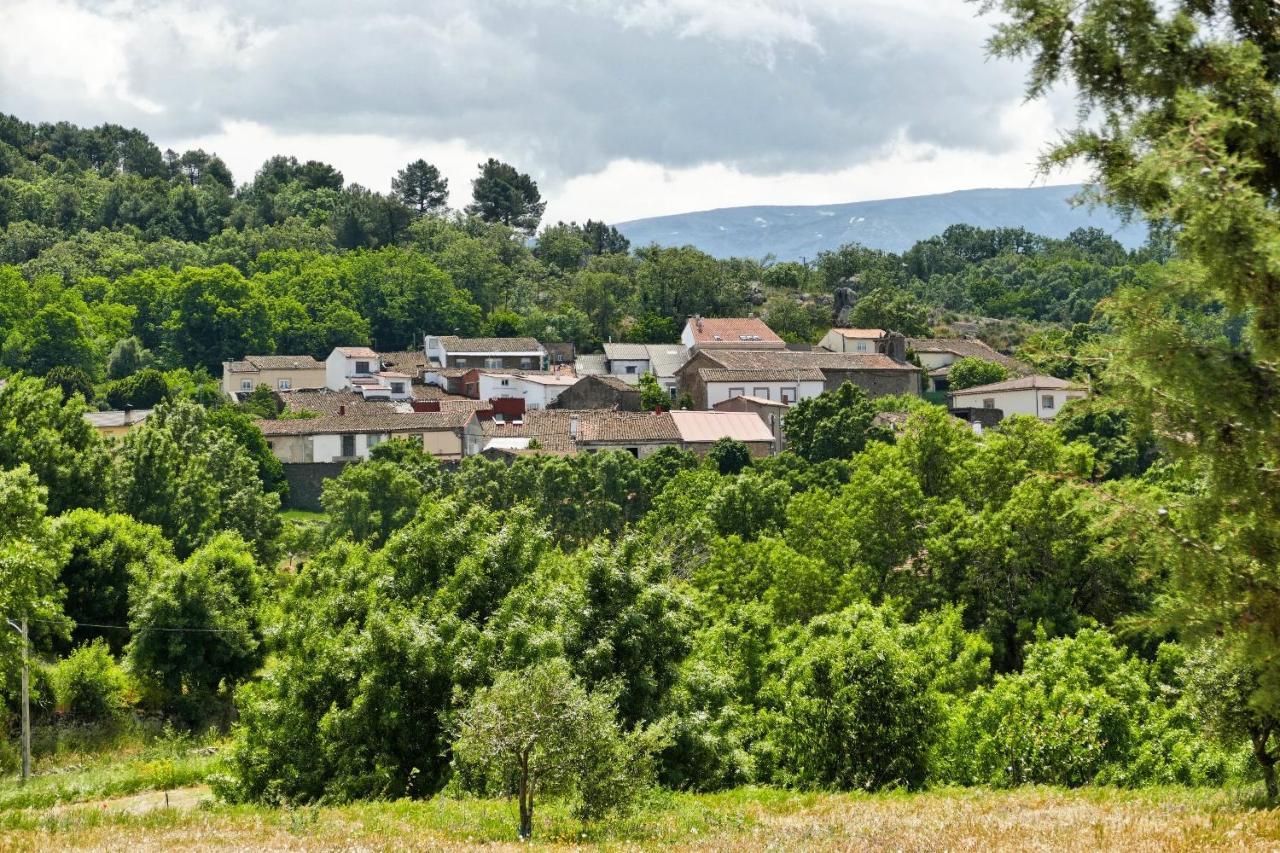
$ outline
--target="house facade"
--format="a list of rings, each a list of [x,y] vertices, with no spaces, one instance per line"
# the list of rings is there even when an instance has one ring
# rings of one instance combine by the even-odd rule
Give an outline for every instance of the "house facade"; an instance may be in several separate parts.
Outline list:
[[[774,439],[775,452],[779,452],[787,447],[783,430],[783,420],[789,408],[787,404],[773,400],[747,395],[749,396],[736,396],[718,403],[713,406],[715,411],[730,412],[744,412],[758,415],[769,429]]]
[[[1017,414],[1029,415],[1046,420],[1056,417],[1065,405],[1072,400],[1086,397],[1090,394],[1086,386],[1045,375],[1034,374],[1000,382],[954,391],[949,394],[949,408],[954,410],[969,409],[996,409],[1003,412],[1004,417]]]
[[[456,336],[427,336],[424,341],[424,349],[428,365],[444,368],[542,371],[549,367],[549,357],[547,351],[537,340],[528,337],[508,338],[464,338]]]
[[[473,383],[470,377],[464,380],[464,387],[475,389],[475,398],[480,400],[523,399],[525,410],[546,409],[555,403],[560,394],[572,387],[579,380],[573,375],[554,373],[516,373],[476,371]]]
[[[260,420],[256,422],[274,455],[284,464],[331,463],[360,461],[368,458],[373,448],[392,437],[411,437],[420,439],[424,450],[441,460],[456,461],[466,455],[468,434],[474,444],[482,432],[474,411],[423,413],[402,413],[388,409],[382,412],[365,411],[308,418],[295,418],[279,420]]]
[[[906,345],[916,356],[925,371],[927,379],[927,390],[942,392],[949,388],[949,369],[954,362],[966,357],[978,358],[1000,364],[1012,374],[1023,375],[1030,373],[1030,369],[1017,360],[1003,354],[977,338],[928,339],[909,338]]]
[[[888,333],[881,329],[833,328],[820,340],[819,347],[831,352],[871,354],[886,352],[884,347]]]
[[[235,398],[241,394],[247,394],[264,385],[274,391],[326,388],[326,365],[309,356],[296,356],[282,355],[262,356],[250,355],[239,361],[223,362],[221,390],[229,397]]]
[[[884,354],[836,353],[820,350],[806,352],[782,351],[716,350],[696,353],[679,371],[680,390],[691,395],[697,409],[710,409],[717,403],[735,396],[755,396],[782,402],[796,402],[836,388],[848,381],[862,388],[872,397],[888,395],[919,395],[921,369],[915,365],[897,361]]]

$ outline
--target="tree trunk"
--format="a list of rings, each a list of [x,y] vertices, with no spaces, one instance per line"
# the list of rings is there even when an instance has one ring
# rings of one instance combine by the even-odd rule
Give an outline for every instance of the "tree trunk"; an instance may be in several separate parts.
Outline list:
[[[1255,733],[1252,738],[1254,754],[1261,768],[1265,786],[1268,804],[1275,805],[1280,794],[1277,788],[1276,767],[1276,757],[1267,750],[1267,741],[1269,737],[1269,730],[1264,730],[1259,733]]]

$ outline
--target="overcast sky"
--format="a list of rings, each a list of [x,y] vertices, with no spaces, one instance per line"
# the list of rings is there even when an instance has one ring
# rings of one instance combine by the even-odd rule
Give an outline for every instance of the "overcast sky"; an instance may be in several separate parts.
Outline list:
[[[31,121],[113,122],[143,129],[163,148],[203,147],[220,155],[244,182],[268,155],[283,153],[333,163],[350,180],[385,192],[396,169],[419,156],[436,163],[450,179],[453,205],[465,205],[478,161],[494,155],[534,175],[549,202],[547,219],[625,219],[743,204],[821,204],[903,196],[978,187],[1033,185],[1036,155],[1074,116],[1068,97],[1024,105],[1022,67],[986,58],[982,44],[991,25],[962,0],[303,0],[202,0],[198,2],[0,0],[0,109]],[[1055,184],[1080,177],[1060,173]]]

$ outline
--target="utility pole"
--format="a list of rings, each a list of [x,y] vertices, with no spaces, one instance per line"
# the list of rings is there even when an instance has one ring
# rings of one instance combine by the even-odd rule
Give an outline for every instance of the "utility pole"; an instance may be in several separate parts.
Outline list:
[[[22,662],[20,699],[21,703],[21,739],[22,761],[22,780],[24,784],[30,779],[31,756],[31,732],[29,698],[29,651],[27,618],[24,616],[17,624],[11,619],[7,619],[8,624],[20,634],[22,642]]]
[[[21,717],[22,779],[24,785],[29,779],[31,767],[31,728],[29,698],[29,658],[28,625],[26,617],[22,617],[20,631],[22,639],[21,707]]]

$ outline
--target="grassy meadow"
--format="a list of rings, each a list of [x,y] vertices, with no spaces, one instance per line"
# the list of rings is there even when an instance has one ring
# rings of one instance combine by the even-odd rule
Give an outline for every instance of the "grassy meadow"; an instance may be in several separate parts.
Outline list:
[[[535,816],[535,844],[551,848],[582,846],[719,849],[1022,850],[1135,850],[1280,849],[1280,813],[1259,808],[1254,789],[1214,790],[1163,788],[1129,791],[1105,788],[1068,790],[1032,786],[1016,790],[942,789],[920,793],[842,794],[798,793],[765,788],[744,788],[717,794],[654,793],[632,816],[599,824],[582,824],[557,803],[540,804]],[[228,805],[216,802],[204,780],[217,769],[219,744],[164,738],[145,743],[127,743],[102,754],[65,750],[37,761],[35,778],[24,786],[12,775],[0,780],[0,850],[102,849],[127,850],[330,849],[453,849],[472,846],[515,847],[516,810],[512,801],[451,798],[296,808]]]

